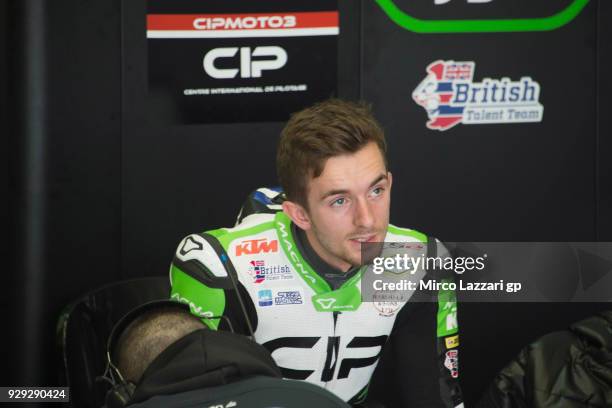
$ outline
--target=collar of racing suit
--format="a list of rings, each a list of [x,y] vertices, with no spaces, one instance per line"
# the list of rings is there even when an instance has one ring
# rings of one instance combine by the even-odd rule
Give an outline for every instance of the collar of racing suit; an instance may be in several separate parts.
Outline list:
[[[330,265],[321,258],[315,251],[310,244],[306,235],[305,231],[298,227],[293,223],[291,223],[291,227],[295,242],[298,249],[306,261],[318,275],[322,277],[330,286],[332,290],[336,290],[346,281],[358,272],[359,267],[352,267],[345,271],[340,270]]]

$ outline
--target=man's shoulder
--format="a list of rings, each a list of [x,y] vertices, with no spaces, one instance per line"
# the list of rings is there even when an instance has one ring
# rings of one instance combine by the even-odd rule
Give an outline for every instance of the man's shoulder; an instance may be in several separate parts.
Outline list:
[[[444,243],[434,236],[431,236],[411,228],[404,228],[389,224],[387,230],[387,234],[385,238],[385,242],[415,242],[428,243],[429,250],[441,257],[451,256],[449,250]],[[436,242],[435,248],[432,248],[429,244]]]
[[[390,224],[389,223],[387,230],[387,234],[385,240],[387,242],[401,242],[406,241],[417,242],[421,242],[425,243],[428,239],[427,235],[419,231],[409,228],[400,227]]]
[[[275,220],[279,218],[274,214],[252,214],[244,219],[240,224],[230,228],[222,228],[191,234],[183,238],[176,251],[173,263],[177,265],[194,260],[200,265],[204,265],[218,276],[226,276],[224,265],[230,253],[256,251],[260,246],[265,250],[267,246],[278,243],[259,242],[274,237],[276,233]],[[241,246],[235,251],[229,250],[236,245]],[[258,247],[253,249],[249,247]]]
[[[242,221],[233,227],[210,230],[204,232],[205,234],[212,235],[220,241],[227,243],[235,239],[263,233],[274,230],[275,228],[275,220],[278,216],[275,214],[251,214],[243,219]]]

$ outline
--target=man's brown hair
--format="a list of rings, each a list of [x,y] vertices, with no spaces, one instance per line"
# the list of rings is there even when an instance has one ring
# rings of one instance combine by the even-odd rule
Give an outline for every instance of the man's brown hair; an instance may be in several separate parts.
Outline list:
[[[355,153],[369,143],[374,141],[378,146],[386,164],[386,143],[383,130],[380,125],[373,116],[369,106],[362,102],[357,103],[335,99],[329,99],[293,114],[281,133],[277,151],[277,172],[280,183],[289,200],[308,208],[307,197],[307,184],[309,179],[319,177],[328,158],[341,155]]]

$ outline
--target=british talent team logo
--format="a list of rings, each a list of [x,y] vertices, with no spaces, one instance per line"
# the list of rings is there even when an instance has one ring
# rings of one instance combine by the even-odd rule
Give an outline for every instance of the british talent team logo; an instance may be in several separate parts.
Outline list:
[[[252,261],[250,262],[251,266],[249,270],[250,273],[254,280],[254,283],[260,283],[264,281],[265,279],[265,262],[262,260],[258,260],[256,261]]]
[[[523,77],[518,81],[513,81],[506,77],[499,79],[484,78],[481,82],[474,82],[475,61],[447,61],[439,60],[430,64],[427,68],[427,76],[417,87],[413,92],[412,96],[415,102],[426,110],[429,120],[426,125],[429,129],[443,131],[450,129],[460,123],[467,124],[484,124],[507,123],[541,122],[543,115],[543,107],[539,102],[540,84],[529,77]]]
[[[281,281],[293,279],[293,275],[288,265],[266,265],[265,260],[253,260],[249,262],[249,273],[254,280],[254,284],[258,284],[264,282],[265,280],[270,281]]]

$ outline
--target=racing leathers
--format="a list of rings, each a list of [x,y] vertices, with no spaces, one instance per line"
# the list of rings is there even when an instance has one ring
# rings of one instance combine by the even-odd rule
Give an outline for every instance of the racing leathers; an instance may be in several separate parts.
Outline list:
[[[188,235],[180,243],[170,269],[171,297],[189,304],[193,313],[202,317],[204,322],[213,329],[227,329],[246,334],[252,334],[255,340],[269,350],[286,378],[305,380],[330,390],[344,400],[356,406],[366,398],[369,383],[384,346],[388,343],[397,357],[393,359],[393,375],[399,386],[391,391],[399,394],[402,407],[452,407],[463,406],[458,382],[458,333],[454,292],[435,292],[435,302],[364,302],[361,298],[361,281],[363,268],[359,268],[335,290],[303,254],[296,240],[296,227],[282,211],[271,214],[252,214],[235,227]],[[389,225],[385,242],[428,242],[427,236],[415,231]]]

